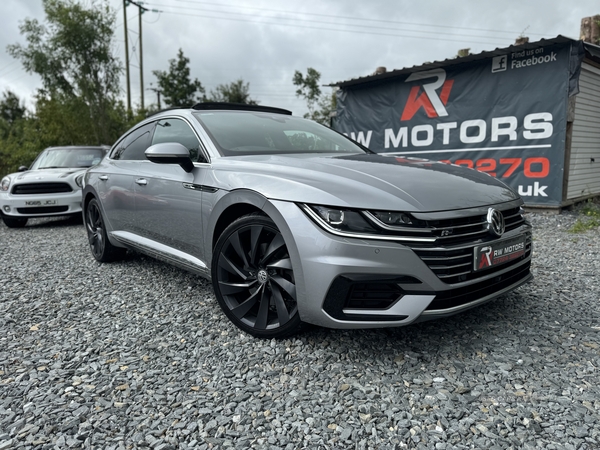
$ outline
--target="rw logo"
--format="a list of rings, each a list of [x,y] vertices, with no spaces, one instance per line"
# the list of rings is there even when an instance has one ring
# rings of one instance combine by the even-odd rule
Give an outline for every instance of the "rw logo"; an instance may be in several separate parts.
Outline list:
[[[436,69],[427,71],[414,73],[409,76],[404,82],[429,79],[434,79],[434,81],[422,84],[423,91],[421,93],[421,86],[418,85],[411,88],[407,102],[405,106],[400,120],[403,121],[411,120],[419,109],[422,107],[429,118],[444,117],[448,115],[445,106],[448,101],[454,80],[446,80],[446,72],[442,69]],[[439,96],[437,90],[441,88]]]

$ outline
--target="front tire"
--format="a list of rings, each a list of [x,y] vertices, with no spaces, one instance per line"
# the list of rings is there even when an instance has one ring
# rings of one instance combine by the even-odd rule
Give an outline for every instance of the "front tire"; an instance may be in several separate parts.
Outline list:
[[[107,237],[105,224],[98,201],[93,199],[86,205],[85,224],[91,251],[95,259],[100,262],[110,262],[122,259],[125,255],[126,249],[112,245]]]
[[[239,328],[256,337],[263,338],[281,338],[296,333],[301,325],[297,302],[296,285],[291,259],[283,237],[272,220],[266,216],[248,215],[240,218],[228,226],[218,240],[213,253],[212,264],[212,281],[218,303],[229,319]]]
[[[3,214],[2,215],[2,219],[6,226],[10,228],[21,228],[25,227],[28,221],[28,218],[16,217],[10,217]]]

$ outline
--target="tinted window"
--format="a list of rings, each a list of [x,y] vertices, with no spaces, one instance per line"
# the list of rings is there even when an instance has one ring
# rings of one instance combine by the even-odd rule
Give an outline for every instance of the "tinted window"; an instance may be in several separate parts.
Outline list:
[[[150,138],[154,123],[150,123],[137,129],[120,141],[115,149],[112,150],[111,159],[130,160],[145,160],[146,158],[144,152],[150,145]]]
[[[195,112],[195,117],[200,121],[210,135],[213,141],[224,155],[249,154],[334,152],[347,153],[365,153],[364,149],[349,139],[326,127],[311,121],[291,116],[260,112],[225,111]]]
[[[161,143],[172,142],[176,142],[181,144],[189,150],[192,161],[205,161],[201,153],[198,139],[189,125],[183,120],[170,118],[161,120],[157,124],[155,132],[152,141],[152,145]]]

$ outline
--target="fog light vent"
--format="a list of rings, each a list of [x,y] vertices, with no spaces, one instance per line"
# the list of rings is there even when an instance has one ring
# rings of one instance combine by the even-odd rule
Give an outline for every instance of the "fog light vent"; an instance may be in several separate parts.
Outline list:
[[[397,284],[391,283],[356,283],[352,285],[345,308],[354,309],[385,309],[392,305],[396,300],[402,296],[402,290]]]

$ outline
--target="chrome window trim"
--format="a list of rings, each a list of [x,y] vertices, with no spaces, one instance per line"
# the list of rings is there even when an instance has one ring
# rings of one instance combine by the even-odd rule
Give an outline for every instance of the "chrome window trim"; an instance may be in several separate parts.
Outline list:
[[[196,161],[192,161],[194,165],[197,164],[204,164],[211,165],[211,157],[204,143],[196,129],[187,117],[177,115],[169,114],[162,116],[152,116],[152,118],[140,123],[119,139],[106,153],[106,159],[113,161],[133,161],[142,162],[148,160],[130,160],[116,159],[112,158],[113,149],[125,139],[140,128],[152,123],[155,125],[159,121],[165,119],[180,119],[187,123],[197,138],[199,143],[199,148],[206,160],[205,162]],[[153,139],[154,134],[152,136]]]

